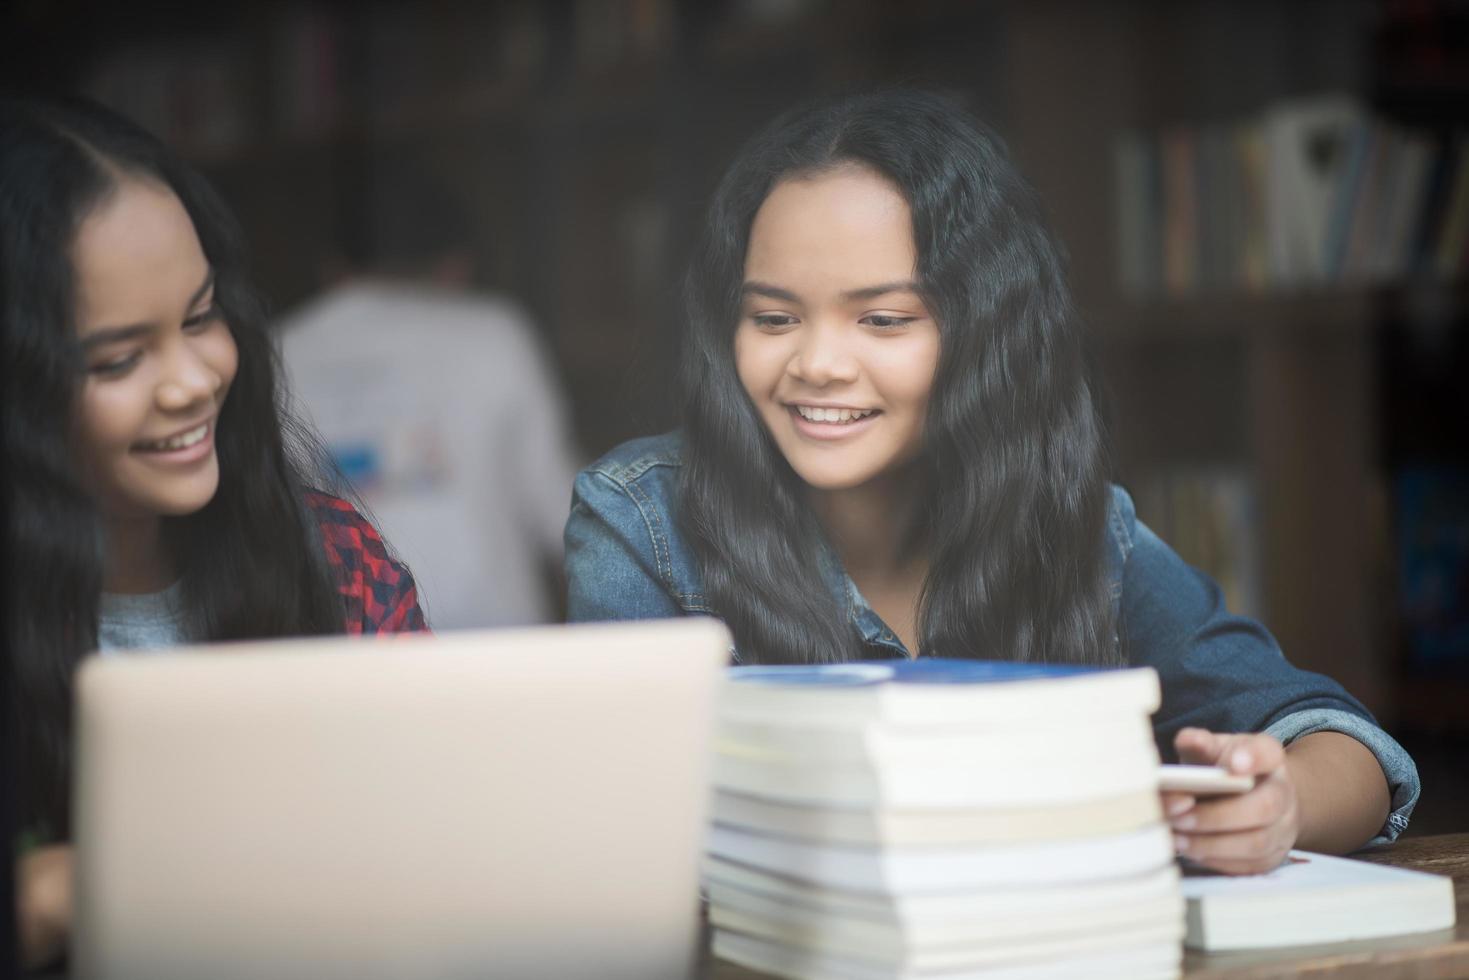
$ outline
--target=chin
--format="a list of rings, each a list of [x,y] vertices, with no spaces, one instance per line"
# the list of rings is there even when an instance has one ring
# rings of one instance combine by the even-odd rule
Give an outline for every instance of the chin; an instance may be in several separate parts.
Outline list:
[[[859,487],[871,481],[876,474],[864,470],[859,472],[848,470],[834,470],[827,468],[793,466],[793,468],[801,480],[813,489],[827,491],[847,490]]]
[[[201,486],[184,488],[171,488],[169,492],[157,493],[145,498],[142,502],[146,508],[163,517],[179,517],[186,516],[199,512],[215,497],[219,483],[215,480]]]
[[[158,514],[163,517],[184,517],[200,512],[210,501],[212,497],[198,501],[178,502],[171,502],[166,505],[162,505],[157,508]]]

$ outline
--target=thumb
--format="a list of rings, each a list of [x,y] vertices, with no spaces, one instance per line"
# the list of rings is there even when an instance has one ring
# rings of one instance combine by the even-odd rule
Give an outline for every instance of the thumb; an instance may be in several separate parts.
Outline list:
[[[1284,749],[1280,742],[1272,737],[1260,734],[1238,734],[1225,737],[1218,763],[1236,774],[1266,775],[1273,772],[1284,763]]]
[[[1180,730],[1175,736],[1174,746],[1181,762],[1191,764],[1209,765],[1222,764],[1223,754],[1230,736],[1217,734],[1201,728],[1188,727]]]

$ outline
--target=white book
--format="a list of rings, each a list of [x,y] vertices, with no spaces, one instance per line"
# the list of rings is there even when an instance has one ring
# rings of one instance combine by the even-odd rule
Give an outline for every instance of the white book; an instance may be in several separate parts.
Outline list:
[[[988,928],[991,923],[1025,932],[1053,930],[1053,923],[1091,914],[1099,907],[1133,905],[1165,898],[1181,904],[1178,869],[1172,863],[1139,875],[1088,882],[1065,882],[1060,884],[1007,886],[999,889],[903,895],[828,889],[706,855],[702,873],[710,897],[755,914],[770,915],[777,909],[865,921],[877,927],[901,931],[921,942],[938,933],[967,928]]]
[[[1451,878],[1302,851],[1292,851],[1286,864],[1269,873],[1251,876],[1187,875],[1181,885],[1187,905],[1187,946],[1210,951],[1341,942],[1452,928],[1455,923],[1455,902]]]
[[[827,665],[781,665],[732,668],[721,696],[720,719],[757,723],[788,724],[798,720],[803,727],[862,728],[877,721],[908,727],[965,725],[1002,730],[1015,727],[1035,728],[1039,719],[1067,719],[1074,723],[1092,719],[1146,716],[1158,709],[1161,694],[1157,674],[1151,668],[1109,669],[1003,662],[921,658],[913,660],[872,661]]]
[[[1342,195],[1341,186],[1349,178],[1351,140],[1365,118],[1361,105],[1344,96],[1325,96],[1279,104],[1266,115],[1265,130],[1270,161],[1269,182],[1272,266],[1280,281],[1292,284],[1324,281],[1327,271],[1327,253],[1333,202]]]
[[[1148,873],[1173,862],[1172,833],[1160,823],[1126,834],[1086,839],[983,847],[913,847],[897,848],[840,846],[760,835],[715,823],[706,839],[706,850],[714,856],[828,888],[901,894],[970,891],[1017,885],[1036,885],[1096,881]]]
[[[1178,944],[1184,932],[1179,904],[1165,903],[1149,910],[1150,914],[1144,921],[1118,924],[1111,928],[1061,932],[1049,935],[1006,938],[988,942],[966,943],[933,947],[889,948],[872,939],[862,940],[860,929],[836,929],[826,922],[820,930],[807,930],[803,923],[752,916],[727,908],[711,905],[709,915],[712,926],[796,948],[859,960],[865,963],[899,973],[945,973],[1078,957],[1103,951],[1164,943]],[[859,941],[861,946],[842,945],[846,941]]]
[[[758,833],[849,845],[988,845],[1103,836],[1137,830],[1162,820],[1161,804],[1154,786],[1065,806],[1050,806],[929,809],[841,808],[794,804],[717,789],[712,800],[712,820]]]
[[[1119,281],[1125,291],[1135,296],[1150,292],[1156,286],[1149,239],[1154,234],[1152,224],[1154,216],[1150,200],[1153,182],[1149,138],[1139,133],[1125,133],[1114,140],[1114,196],[1116,239]]]
[[[1150,929],[1164,924],[1181,930],[1183,903],[1176,886],[1140,896],[1095,898],[1088,904],[1074,903],[1068,908],[1033,908],[1027,915],[996,904],[990,915],[899,921],[808,908],[710,881],[708,892],[711,923],[785,943],[925,968],[973,965],[1002,950],[1039,947],[1094,933]]]
[[[1059,806],[1120,795],[1157,786],[1159,759],[1152,739],[1134,744],[1131,750],[1096,756],[1080,748],[1074,756],[968,765],[905,765],[875,769],[860,765],[793,764],[715,753],[712,780],[717,789],[792,803],[816,806],[895,809]]]
[[[969,768],[1053,763],[1056,759],[1085,759],[1076,766],[1089,765],[1092,760],[1135,752],[1139,746],[1156,747],[1149,717],[1139,713],[1076,722],[1069,718],[1033,720],[1029,725],[1000,729],[987,725],[901,727],[876,723],[848,730],[806,725],[799,717],[778,723],[723,719],[716,734],[716,749],[725,755],[780,763],[829,764],[874,768],[951,765]]]
[[[795,980],[1077,980],[1172,980],[1181,974],[1181,948],[1176,938],[1155,941],[1131,947],[1094,950],[1071,956],[1054,956],[1043,960],[936,973],[927,971],[893,969],[852,958],[785,945],[723,929],[714,930],[713,955],[762,972]]]

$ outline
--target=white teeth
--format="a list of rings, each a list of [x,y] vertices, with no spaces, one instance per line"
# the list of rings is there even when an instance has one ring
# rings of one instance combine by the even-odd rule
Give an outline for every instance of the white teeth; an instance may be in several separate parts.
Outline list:
[[[165,440],[142,444],[142,449],[158,451],[169,451],[183,449],[198,443],[208,434],[208,423],[175,437]]]
[[[796,410],[801,416],[809,421],[827,423],[847,423],[864,418],[872,414],[874,410],[857,410],[816,407],[797,405]]]

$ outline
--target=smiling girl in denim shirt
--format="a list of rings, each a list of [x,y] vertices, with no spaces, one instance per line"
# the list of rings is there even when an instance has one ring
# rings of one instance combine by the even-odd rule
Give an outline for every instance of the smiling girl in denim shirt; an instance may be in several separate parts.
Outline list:
[[[1398,836],[1419,794],[1415,764],[1357,701],[1329,678],[1292,668],[1264,627],[1225,610],[1219,589],[1137,521],[1128,494],[1108,482],[1108,457],[1058,250],[1041,223],[1039,204],[993,136],[949,102],[920,92],[887,92],[804,108],[781,117],[743,149],[716,191],[687,283],[687,330],[681,364],[682,431],[621,445],[579,475],[566,534],[570,615],[576,621],[714,614],[727,622],[743,663],[805,663],[916,655],[1152,666],[1165,691],[1154,729],[1164,757],[1223,765],[1259,777],[1253,791],[1205,802],[1181,794],[1164,800],[1181,854],[1229,873],[1258,872],[1277,865],[1292,846],[1337,853]]]

